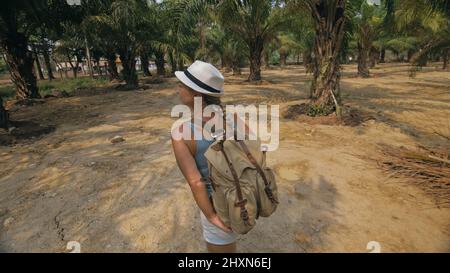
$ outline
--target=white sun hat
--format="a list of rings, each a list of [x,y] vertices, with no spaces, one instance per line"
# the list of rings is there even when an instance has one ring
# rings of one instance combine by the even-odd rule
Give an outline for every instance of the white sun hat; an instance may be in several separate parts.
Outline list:
[[[208,95],[217,97],[222,96],[224,92],[223,88],[224,82],[224,78],[220,71],[212,65],[208,63],[197,60],[190,66],[184,71],[176,71],[175,76],[184,84],[194,90],[200,93]]]

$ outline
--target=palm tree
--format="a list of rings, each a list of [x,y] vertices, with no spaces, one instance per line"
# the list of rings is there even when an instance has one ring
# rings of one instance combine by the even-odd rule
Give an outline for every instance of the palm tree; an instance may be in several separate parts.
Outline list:
[[[385,41],[384,46],[384,48],[393,52],[397,57],[400,62],[400,56],[402,53],[408,55],[407,60],[408,61],[410,61],[410,57],[411,59],[413,53],[417,51],[419,47],[419,42],[417,37],[398,34],[398,36]]]
[[[81,31],[80,26],[69,23],[66,23],[64,28],[65,32],[63,36],[57,42],[55,50],[55,54],[62,60],[69,64],[72,70],[74,78],[77,78],[79,68],[85,54],[85,45],[83,32]]]
[[[241,49],[246,46],[241,40],[237,38],[232,35],[227,35],[221,44],[222,48],[222,54],[223,61],[227,70],[231,68],[233,75],[241,75],[241,68],[244,64],[246,56],[245,52]]]
[[[93,16],[89,18],[90,24],[97,24],[99,28],[103,30],[99,34],[105,35],[100,37],[107,41],[111,41],[115,48],[115,50],[120,56],[123,68],[122,72],[126,85],[126,89],[132,89],[138,87],[138,79],[135,66],[136,64],[136,58],[143,42],[148,38],[147,34],[151,27],[148,21],[148,6],[146,0],[114,0],[106,11],[99,15]],[[108,58],[112,64],[113,53],[108,49]]]
[[[161,57],[163,52],[167,53],[172,70],[172,75],[178,70],[183,70],[185,63],[192,61],[195,57],[196,50],[199,43],[198,38],[195,34],[195,26],[198,16],[195,15],[200,12],[194,9],[203,9],[203,6],[207,4],[201,0],[199,2],[193,1],[168,0],[160,3],[158,10],[159,15],[157,17],[159,24],[158,29],[159,35],[155,36],[153,43],[153,46],[159,53]]]
[[[40,97],[38,90],[36,77],[33,71],[34,55],[29,42],[30,36],[35,35],[37,30],[42,26],[54,23],[53,18],[59,16],[48,16],[55,13],[56,9],[63,10],[67,5],[65,2],[53,0],[38,0],[34,1],[20,0],[15,1],[7,1],[3,3],[0,12],[0,49],[4,55],[6,63],[10,72],[11,80],[15,86],[17,99],[32,99]],[[3,100],[0,97],[0,127],[6,128],[8,125],[8,114],[5,110],[2,104]]]
[[[166,38],[166,34],[169,28],[169,25],[166,19],[166,15],[165,8],[163,4],[153,3],[152,8],[154,15],[153,20],[154,18],[154,29],[153,27],[154,34],[154,38],[151,45],[152,51],[155,57],[155,64],[157,68],[157,76],[165,76],[166,73],[165,68],[165,60],[166,50],[165,46]]]
[[[28,39],[36,25],[42,19],[39,17],[41,10],[46,9],[47,1],[43,0],[31,1],[21,0],[15,1],[7,1],[3,3],[0,12],[0,39],[1,47],[6,57],[6,61],[8,65],[12,81],[16,88],[16,97],[21,99],[32,98],[40,98],[36,81],[36,77],[33,72],[33,68],[34,58],[33,54],[29,49]]]
[[[287,59],[290,55],[294,54],[295,55],[299,54],[302,50],[303,48],[301,44],[297,41],[296,42],[295,36],[291,33],[281,33],[281,34],[277,36],[278,45],[277,49],[280,56],[280,66],[286,66],[287,64]]]
[[[313,58],[312,62],[313,78],[311,86],[311,91],[312,103],[323,110],[326,113],[331,113],[334,109],[339,117],[341,112],[340,83],[340,63],[339,54],[340,54],[345,32],[345,24],[347,20],[347,13],[348,1],[344,0],[293,0],[288,2],[294,9],[298,10],[298,16],[305,16],[304,11],[307,10],[311,16],[312,24],[315,30],[315,38],[313,50]]]
[[[47,71],[48,80],[52,81],[51,80],[55,79],[51,65],[50,59],[50,55],[54,49],[54,43],[50,38],[49,40],[48,35],[41,30],[38,30],[36,34],[34,35],[33,36],[33,47],[35,50],[37,54],[41,54],[43,57],[44,61],[44,65]]]
[[[396,27],[395,26],[395,15],[394,17],[395,9],[395,0],[380,0],[381,7],[384,7],[385,15],[384,13],[383,21],[381,24],[380,37],[373,43],[376,43],[380,52],[379,59],[379,63],[385,63],[386,51],[386,42],[394,37]]]
[[[95,49],[100,51],[107,62],[107,68],[110,81],[111,80],[119,80],[119,76],[116,65],[117,41],[115,33],[115,30],[107,20],[112,18],[104,17],[111,12],[111,8],[112,0],[102,1],[103,5],[99,7],[97,12],[89,15],[84,18],[81,24],[83,30],[90,45],[94,47]]]
[[[217,5],[217,10],[221,24],[226,28],[233,32],[245,43],[247,50],[247,55],[250,65],[250,73],[247,81],[257,81],[261,80],[261,59],[264,48],[268,41],[274,37],[276,33],[285,22],[286,18],[281,15],[282,10],[277,1],[263,0],[249,0],[245,1],[231,0],[221,0]]]
[[[311,65],[312,59],[312,55],[315,39],[315,29],[313,26],[312,18],[307,13],[307,16],[298,16],[298,10],[295,9],[290,11],[294,14],[292,14],[292,19],[291,23],[287,29],[289,33],[295,42],[301,52],[297,52],[302,55],[302,60],[305,67],[307,73],[312,73]]]
[[[101,55],[106,59],[107,63],[107,69],[110,81],[119,80],[119,76],[116,64],[116,48],[117,48],[115,39],[114,34],[110,32],[110,28],[104,24],[100,24],[94,23],[97,21],[92,17],[88,17],[83,23],[83,28],[91,30],[87,32],[87,38],[92,46],[98,50],[101,51]]]
[[[206,34],[206,45],[204,51],[204,59],[209,62],[216,63],[220,62],[222,67],[226,72],[233,71],[233,75],[237,75],[241,74],[241,67],[243,66],[246,55],[242,48],[246,48],[242,40],[236,37],[235,33],[223,28],[220,24],[212,24]]]
[[[195,16],[195,28],[197,29],[196,34],[198,38],[199,45],[195,53],[195,59],[204,61],[208,61],[211,51],[210,53],[211,47],[207,44],[212,41],[208,40],[210,37],[210,33],[217,24],[214,24],[215,18],[214,20],[215,15],[213,10],[213,6],[205,4],[199,7],[197,11],[192,15]]]
[[[167,34],[170,28],[170,22],[166,18],[170,18],[168,9],[166,3],[160,3],[155,2],[150,5],[150,13],[152,13],[153,28],[152,29],[153,37],[149,45],[153,54],[155,58],[155,64],[157,68],[157,76],[165,76],[166,73],[165,68],[165,58],[167,51]]]
[[[371,66],[374,66],[374,59],[372,55],[378,51],[374,49],[373,43],[378,37],[381,30],[380,26],[382,25],[383,19],[383,11],[380,6],[368,2],[364,0],[359,2],[361,2],[360,6],[353,19],[354,20],[353,25],[356,27],[355,36],[357,42],[358,56],[358,75],[365,78],[370,77],[369,66],[369,58],[371,61]]]
[[[417,51],[411,53],[410,61],[413,66],[411,72],[412,77],[419,68],[426,65],[429,54],[438,53],[444,55],[444,68],[445,66],[445,58],[449,58],[447,49],[450,47],[450,2],[442,0],[433,1],[429,0],[397,0],[395,8],[395,18],[398,29],[403,33],[417,37],[419,45]]]

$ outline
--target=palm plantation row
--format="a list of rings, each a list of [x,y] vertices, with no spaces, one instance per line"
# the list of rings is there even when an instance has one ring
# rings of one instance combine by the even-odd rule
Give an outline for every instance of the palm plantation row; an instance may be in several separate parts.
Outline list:
[[[144,76],[150,76],[149,63],[154,62],[157,68],[156,73],[162,76],[184,69],[186,65],[196,59],[207,61],[240,75],[242,66],[250,66],[248,81],[261,81],[261,67],[276,63],[286,65],[288,59],[303,63],[312,77],[310,94],[312,103],[327,113],[335,112],[339,114],[342,103],[339,86],[341,65],[357,59],[358,75],[362,77],[370,77],[370,69],[386,60],[386,52],[412,64],[412,72],[425,65],[430,60],[443,60],[443,68],[447,70],[450,44],[450,0],[289,0],[173,0],[157,1],[135,0],[100,0],[80,1],[81,5],[68,5],[73,1],[51,0],[7,0],[0,12],[0,34],[2,54],[8,66],[18,99],[40,98],[36,77],[33,67],[36,61],[43,60],[48,81],[55,77],[51,63],[67,62],[77,77],[79,63],[87,60],[91,74],[98,68],[99,60],[106,60],[110,80],[124,80],[126,89],[133,89],[139,86],[135,60],[140,59]],[[8,119],[0,99],[0,127],[7,127]],[[123,68],[119,74],[115,63],[119,57]]]

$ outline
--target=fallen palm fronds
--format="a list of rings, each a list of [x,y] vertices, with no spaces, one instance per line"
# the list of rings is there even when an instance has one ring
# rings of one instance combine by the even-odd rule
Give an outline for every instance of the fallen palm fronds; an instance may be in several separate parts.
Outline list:
[[[380,154],[375,158],[370,158],[376,161],[379,167],[390,174],[390,177],[401,178],[407,178],[409,182],[418,186],[426,192],[434,197],[437,206],[446,207],[450,207],[450,148],[430,149],[423,147],[410,148],[400,147],[394,147],[380,146]]]

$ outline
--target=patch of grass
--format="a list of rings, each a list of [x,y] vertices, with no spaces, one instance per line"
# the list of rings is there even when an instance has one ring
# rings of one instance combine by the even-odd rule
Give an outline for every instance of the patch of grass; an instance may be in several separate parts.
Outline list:
[[[335,111],[335,107],[331,106],[319,106],[321,105],[302,103],[304,104],[297,105],[293,105],[289,106],[287,111],[284,115],[284,117],[289,119],[293,119],[300,115],[305,115],[311,117],[318,117],[327,116],[331,114]]]
[[[0,88],[0,97],[2,97],[4,101],[13,98],[15,94],[15,89],[13,85],[9,84],[7,85],[1,85]]]
[[[52,92],[52,90],[58,90],[65,91],[70,94],[74,91],[79,88],[83,89],[84,88],[91,88],[103,86],[108,82],[108,77],[99,77],[95,79],[91,79],[90,77],[81,77],[76,79],[57,79],[50,81],[38,81],[38,85],[41,96],[44,96]]]
[[[109,81],[107,77],[99,77],[95,79],[91,79],[90,77],[81,77],[76,79],[56,79],[51,81],[45,80],[38,81],[38,86],[40,95],[43,96],[50,94],[55,90],[65,91],[70,94],[74,91],[79,88],[89,88],[100,87],[106,85]],[[4,101],[14,98],[15,94],[15,88],[13,84],[9,84],[5,85],[0,85],[0,95]]]
[[[327,116],[332,113],[334,112],[334,107],[324,106],[313,104],[308,107],[306,114],[311,117]]]

